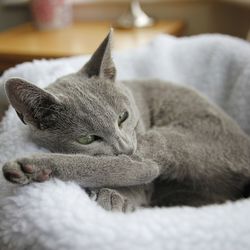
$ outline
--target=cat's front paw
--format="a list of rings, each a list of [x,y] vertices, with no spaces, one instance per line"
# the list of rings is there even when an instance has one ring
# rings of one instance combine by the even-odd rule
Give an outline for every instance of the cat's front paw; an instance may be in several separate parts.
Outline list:
[[[48,180],[52,171],[48,167],[44,166],[42,167],[35,163],[32,158],[25,158],[14,161],[8,162],[3,166],[3,174],[5,178],[9,181],[13,183],[25,185],[34,181],[38,182],[42,182]]]
[[[135,210],[134,206],[130,203],[130,201],[116,190],[107,188],[101,188],[100,190],[96,191],[91,191],[90,196],[93,199],[91,200],[96,200],[97,203],[106,210],[109,211],[114,211],[127,213],[125,212],[131,212]]]

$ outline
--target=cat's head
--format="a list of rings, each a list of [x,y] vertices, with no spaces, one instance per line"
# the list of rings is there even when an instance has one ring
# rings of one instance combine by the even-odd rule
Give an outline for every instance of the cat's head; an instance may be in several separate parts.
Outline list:
[[[32,137],[37,143],[53,152],[76,153],[81,153],[93,155],[107,154],[105,155],[132,154],[136,149],[136,130],[139,120],[138,111],[131,93],[123,84],[116,81],[116,70],[111,55],[111,31],[87,63],[76,73],[64,76],[58,79],[45,90],[43,90],[36,86],[22,79],[12,78],[7,81],[5,87],[7,95],[11,104],[16,111],[19,117],[25,124],[29,125]]]

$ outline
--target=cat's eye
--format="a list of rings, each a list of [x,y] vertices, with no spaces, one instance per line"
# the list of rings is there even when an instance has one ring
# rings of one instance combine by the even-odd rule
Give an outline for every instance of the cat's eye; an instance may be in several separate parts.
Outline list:
[[[124,121],[126,121],[129,115],[130,114],[126,111],[122,113],[121,113],[118,118],[118,122],[119,128],[121,126]]]
[[[84,135],[80,137],[76,140],[81,144],[86,145],[90,144],[95,141],[99,139],[100,139],[100,137],[93,135]]]

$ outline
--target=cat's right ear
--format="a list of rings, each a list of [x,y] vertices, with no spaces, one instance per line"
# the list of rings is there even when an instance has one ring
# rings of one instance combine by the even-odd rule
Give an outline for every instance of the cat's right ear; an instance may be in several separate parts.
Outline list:
[[[36,86],[22,79],[18,78],[11,78],[5,82],[5,91],[10,103],[16,111],[19,117],[22,121],[25,124],[29,123],[35,126],[40,129],[44,129],[47,128],[49,123],[51,124],[51,116],[56,107],[60,105],[56,97],[44,90],[43,90]]]
[[[114,81],[116,76],[116,69],[114,63],[112,59],[111,51],[112,37],[113,31],[112,28],[106,37],[96,50],[90,59],[84,66],[80,71],[82,73],[88,77],[91,77],[96,76],[104,79],[108,79],[112,81]]]

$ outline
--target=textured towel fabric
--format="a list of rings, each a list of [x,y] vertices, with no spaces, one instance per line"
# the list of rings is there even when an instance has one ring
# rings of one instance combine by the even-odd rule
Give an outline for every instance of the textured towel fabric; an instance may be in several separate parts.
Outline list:
[[[53,180],[40,184],[34,184],[19,188],[7,183],[0,174],[0,249],[35,249],[72,250],[89,249],[93,250],[106,249],[124,250],[131,249],[139,250],[166,249],[197,249],[221,250],[250,249],[250,199],[218,205],[213,205],[200,208],[179,207],[167,208],[143,209],[128,215],[106,212],[89,199],[83,190],[73,183],[64,183],[57,180]],[[159,78],[195,87],[208,97],[219,105],[230,115],[235,118],[243,129],[250,135],[250,44],[241,40],[221,35],[205,35],[187,38],[176,38],[164,35],[158,37],[145,47],[120,53],[114,53],[114,60],[117,66],[119,79],[147,78]],[[89,57],[75,57],[72,58],[48,61],[44,60],[25,63],[7,71],[0,79],[0,89],[4,82],[7,78],[14,76],[22,77],[42,87],[64,74],[70,73],[80,68]],[[8,160],[36,152],[46,151],[37,147],[26,138],[26,128],[18,119],[13,109],[10,108],[0,126],[0,166]],[[1,89],[2,100],[4,100],[3,89]]]

